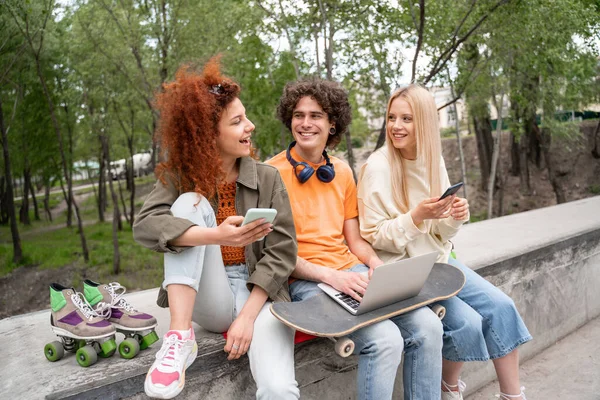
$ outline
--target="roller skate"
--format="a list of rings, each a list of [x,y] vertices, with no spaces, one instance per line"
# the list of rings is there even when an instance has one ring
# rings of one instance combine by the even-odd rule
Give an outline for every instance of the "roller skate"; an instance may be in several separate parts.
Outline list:
[[[60,360],[64,355],[65,351],[76,353],[77,362],[83,367],[87,367],[96,363],[98,356],[106,358],[112,356],[116,350],[115,334],[116,330],[110,323],[96,313],[90,306],[82,294],[77,292],[72,288],[68,288],[53,282],[50,286],[51,314],[51,326],[53,331],[61,340],[46,344],[44,351],[46,358],[52,362]]]
[[[136,356],[140,351],[145,349],[158,340],[158,336],[155,330],[157,323],[156,318],[148,314],[138,311],[122,297],[127,289],[117,282],[106,284],[97,283],[90,280],[84,280],[84,294],[86,299],[97,313],[113,324],[117,332],[124,334],[125,338],[118,346],[119,354],[126,359],[130,359]]]

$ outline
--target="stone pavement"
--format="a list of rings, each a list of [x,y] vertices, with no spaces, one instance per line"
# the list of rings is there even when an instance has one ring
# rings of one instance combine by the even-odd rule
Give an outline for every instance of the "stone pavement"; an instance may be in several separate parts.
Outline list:
[[[521,384],[526,387],[525,394],[529,400],[556,400],[560,399],[575,400],[600,400],[600,318],[596,318],[536,356],[521,365]],[[482,400],[495,399],[494,395],[498,392],[497,381],[494,381],[467,398],[467,400]]]

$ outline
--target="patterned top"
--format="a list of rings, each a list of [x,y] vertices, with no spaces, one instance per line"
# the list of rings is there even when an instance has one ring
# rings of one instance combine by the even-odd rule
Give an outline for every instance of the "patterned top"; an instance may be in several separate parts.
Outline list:
[[[216,217],[217,223],[219,225],[228,217],[237,215],[235,207],[236,186],[236,182],[224,183],[218,187],[218,196],[219,200],[218,209]],[[245,247],[221,246],[221,250],[224,266],[241,264],[245,263]]]

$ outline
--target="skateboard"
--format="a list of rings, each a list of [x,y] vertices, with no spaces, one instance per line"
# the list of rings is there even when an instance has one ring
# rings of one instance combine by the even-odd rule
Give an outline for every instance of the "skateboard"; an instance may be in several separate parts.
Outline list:
[[[327,337],[335,343],[335,350],[338,355],[345,357],[351,355],[354,349],[354,342],[347,335],[359,329],[395,316],[403,314],[424,306],[430,306],[440,319],[445,316],[445,307],[433,303],[450,298],[455,295],[463,288],[466,278],[460,269],[445,263],[436,263],[419,294],[413,297],[358,315],[353,315],[323,292],[299,302],[273,303],[270,308],[274,316],[286,325],[296,330],[318,337]]]

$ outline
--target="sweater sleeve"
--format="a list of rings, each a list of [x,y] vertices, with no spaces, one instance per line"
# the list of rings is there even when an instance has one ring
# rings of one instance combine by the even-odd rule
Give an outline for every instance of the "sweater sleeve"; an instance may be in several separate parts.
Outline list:
[[[159,179],[155,184],[153,189],[146,199],[140,211],[135,220],[133,227],[133,235],[135,240],[140,244],[155,251],[163,253],[179,253],[189,247],[181,246],[171,246],[168,242],[180,236],[188,229],[195,224],[186,219],[176,217],[171,213],[170,208],[180,195],[171,178],[167,177],[165,186]]]
[[[405,255],[407,244],[427,232],[424,225],[417,227],[412,220],[410,213],[402,214],[394,210],[390,186],[381,176],[388,176],[377,165],[367,162],[362,167],[359,175],[358,194],[360,228],[362,237],[370,243],[376,249]]]
[[[295,267],[297,255],[297,245],[295,227],[290,203],[285,186],[277,170],[271,167],[275,175],[271,198],[271,207],[279,211],[273,224],[273,231],[266,236],[262,256],[256,265],[255,270],[246,282],[250,291],[253,285],[257,285],[266,291],[271,299],[275,299],[278,292],[287,281]]]
[[[433,220],[432,227],[432,233],[440,237],[442,244],[453,238],[458,232],[460,228],[465,222],[469,220],[470,216],[468,214],[465,220],[456,220],[451,216],[444,219]],[[443,158],[440,165],[440,179],[442,187],[442,192],[451,186]]]

